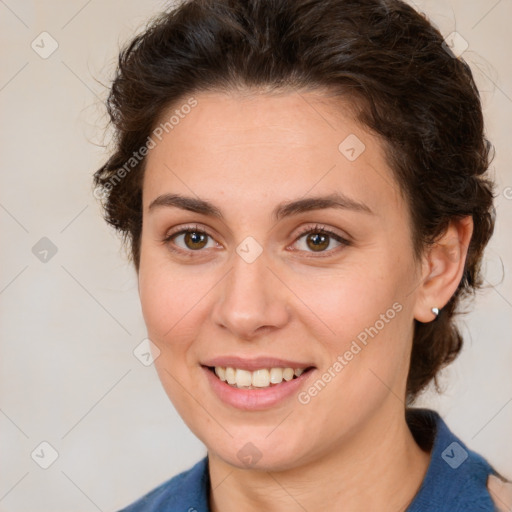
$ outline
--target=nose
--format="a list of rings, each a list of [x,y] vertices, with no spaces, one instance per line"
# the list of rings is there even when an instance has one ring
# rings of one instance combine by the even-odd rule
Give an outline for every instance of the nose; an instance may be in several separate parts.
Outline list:
[[[276,271],[270,268],[268,259],[264,251],[255,261],[250,263],[246,261],[235,252],[233,259],[233,266],[218,288],[214,308],[212,313],[215,324],[229,330],[236,339],[252,340],[260,335],[269,333],[284,326],[289,320],[289,297],[287,297],[287,289],[276,276]]]

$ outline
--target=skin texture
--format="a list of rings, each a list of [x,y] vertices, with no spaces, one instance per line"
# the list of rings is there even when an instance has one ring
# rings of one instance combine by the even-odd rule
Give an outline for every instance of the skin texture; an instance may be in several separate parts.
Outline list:
[[[386,160],[381,141],[352,119],[349,99],[328,100],[318,92],[290,92],[279,94],[201,92],[194,95],[198,103],[148,154],[143,187],[143,224],[139,278],[139,292],[148,335],[161,352],[155,363],[165,391],[192,432],[208,447],[212,486],[210,504],[212,511],[382,510],[403,511],[417,492],[428,466],[429,456],[417,446],[404,420],[404,400],[414,320],[433,321],[432,307],[443,308],[459,284],[473,226],[470,217],[451,225],[443,237],[419,261],[414,257],[408,208]],[[265,411],[241,411],[222,403],[210,388],[200,362],[224,354],[250,358],[262,355],[289,358],[316,366],[315,380],[346,352],[357,335],[377,322],[396,302],[402,308],[335,377],[305,406],[295,396]],[[270,213],[281,202],[337,192],[367,206],[372,213],[347,209],[321,209],[275,220]],[[211,201],[222,211],[225,220],[173,207],[148,208],[155,198],[169,192]],[[349,240],[348,246],[332,239],[320,253],[300,229],[318,224]],[[165,236],[191,225],[209,233],[205,247],[195,251],[182,234],[165,244]],[[248,263],[235,252],[238,245],[250,235],[264,250],[254,262]],[[337,147],[352,134],[365,144],[365,150],[352,162]],[[255,466],[247,468],[236,454],[249,441],[263,454]],[[182,248],[182,255],[171,251],[170,247]]]
[[[492,498],[499,512],[508,512],[512,511],[512,483],[504,480],[494,475],[490,475],[488,481],[488,488],[490,492]]]

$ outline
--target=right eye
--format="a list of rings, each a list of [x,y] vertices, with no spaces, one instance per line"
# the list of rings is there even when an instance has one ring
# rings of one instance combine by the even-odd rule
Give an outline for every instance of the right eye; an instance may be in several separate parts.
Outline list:
[[[199,252],[203,249],[212,247],[213,246],[208,247],[208,239],[211,238],[214,248],[213,238],[205,231],[195,226],[189,226],[176,230],[166,235],[163,241],[171,251],[190,256],[195,252]]]

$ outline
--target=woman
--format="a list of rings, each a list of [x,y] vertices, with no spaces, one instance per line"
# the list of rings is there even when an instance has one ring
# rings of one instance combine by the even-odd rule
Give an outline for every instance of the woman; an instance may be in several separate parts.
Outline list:
[[[412,511],[496,510],[487,483],[497,473],[486,460],[463,444],[433,410],[410,408],[415,398],[459,352],[463,341],[453,319],[460,300],[480,286],[479,264],[494,227],[492,182],[487,176],[491,145],[485,138],[480,100],[468,65],[453,53],[438,31],[422,16],[399,0],[189,0],[159,17],[122,52],[107,106],[117,135],[115,153],[95,175],[98,196],[104,199],[106,220],[126,237],[138,276],[140,298],[157,371],[168,396],[188,426],[207,447],[207,456],[189,470],[164,483],[125,511],[181,510],[214,511],[291,510]]]

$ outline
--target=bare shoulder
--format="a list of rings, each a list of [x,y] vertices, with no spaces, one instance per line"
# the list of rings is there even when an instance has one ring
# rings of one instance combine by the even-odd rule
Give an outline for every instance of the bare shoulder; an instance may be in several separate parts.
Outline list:
[[[493,475],[490,475],[487,482],[487,486],[491,496],[499,512],[512,512],[512,482],[505,481],[498,477]]]

